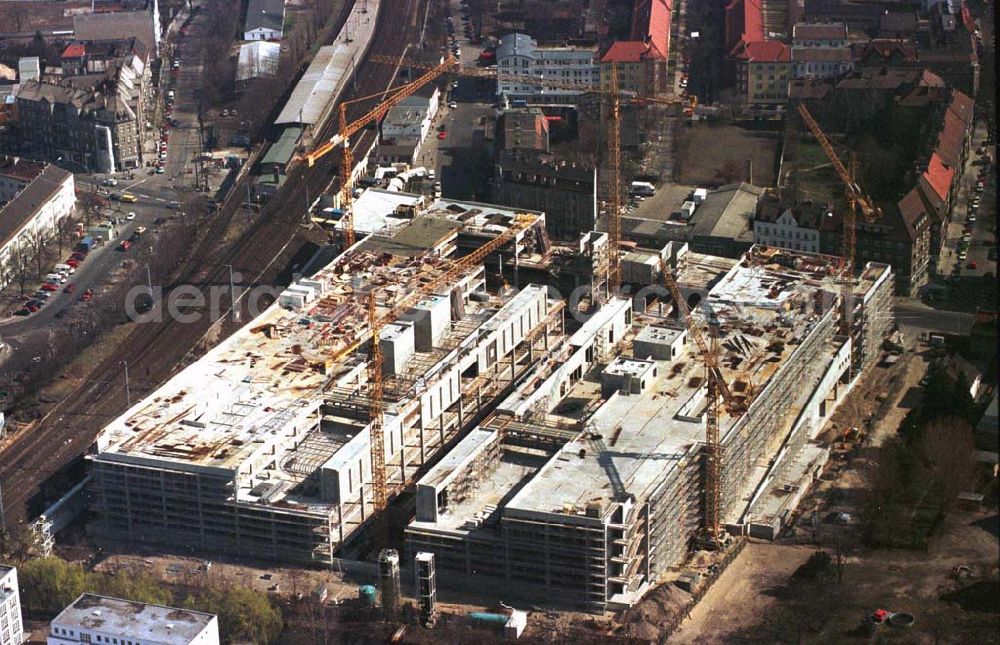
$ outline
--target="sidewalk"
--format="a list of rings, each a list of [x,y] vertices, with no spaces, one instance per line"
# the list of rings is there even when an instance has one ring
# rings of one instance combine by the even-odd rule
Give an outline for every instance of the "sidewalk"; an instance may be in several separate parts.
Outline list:
[[[971,163],[978,158],[974,151],[986,140],[988,131],[985,122],[977,120],[973,131],[971,148],[964,166],[958,196],[955,201],[950,220],[942,234],[942,248],[937,264],[937,278],[945,278],[952,275],[956,266],[961,269],[958,259],[957,245],[961,238],[968,212],[968,205],[970,198],[976,194],[974,190],[978,167]]]

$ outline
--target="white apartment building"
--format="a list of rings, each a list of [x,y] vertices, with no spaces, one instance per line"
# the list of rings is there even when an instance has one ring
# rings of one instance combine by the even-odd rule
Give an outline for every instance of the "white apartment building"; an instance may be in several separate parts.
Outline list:
[[[58,615],[51,623],[47,640],[47,645],[68,645],[88,642],[93,645],[220,645],[217,615],[195,611],[141,603],[120,599],[84,593]]]
[[[830,216],[826,213],[812,212],[802,212],[797,214],[790,208],[784,208],[774,217],[769,217],[761,213],[755,219],[753,224],[754,238],[754,243],[774,247],[803,252],[816,253],[821,252],[821,223],[820,218]]]
[[[14,278],[11,265],[16,249],[24,247],[35,233],[40,231],[47,235],[54,233],[58,222],[73,213],[75,205],[75,191],[74,178],[72,174],[54,165],[31,162],[12,157],[0,157],[0,289],[5,288]]]
[[[497,93],[510,99],[524,99],[544,97],[573,97],[600,85],[600,64],[593,49],[574,47],[541,47],[527,35],[515,33],[503,36],[497,49],[498,80]],[[543,80],[558,81],[559,87],[545,86],[536,82]],[[579,85],[581,89],[573,89],[572,85]]]
[[[21,612],[18,581],[16,568],[3,565],[0,565],[0,645],[18,645],[24,641],[24,633]]]

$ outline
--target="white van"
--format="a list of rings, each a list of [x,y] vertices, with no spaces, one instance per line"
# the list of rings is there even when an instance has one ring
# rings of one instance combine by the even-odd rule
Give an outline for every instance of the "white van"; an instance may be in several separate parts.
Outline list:
[[[630,187],[630,195],[635,195],[647,197],[655,194],[655,188],[650,182],[632,181]]]
[[[435,180],[435,170],[433,169],[428,169],[427,174],[427,176],[428,180],[433,181]]]
[[[74,268],[67,264],[56,264],[53,269],[57,272],[63,272],[67,274],[71,275],[75,273],[75,268]]]

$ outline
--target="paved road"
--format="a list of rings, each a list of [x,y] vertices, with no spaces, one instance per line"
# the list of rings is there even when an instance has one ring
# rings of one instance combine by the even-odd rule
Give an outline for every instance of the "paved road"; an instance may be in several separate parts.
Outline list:
[[[132,180],[120,179],[118,185],[111,189],[118,193],[127,192],[137,196],[139,201],[133,204],[112,202],[95,221],[116,217],[124,221],[117,231],[119,239],[128,238],[139,225],[152,231],[155,218],[174,216],[175,212],[168,209],[169,201],[185,202],[193,193],[193,175],[185,175],[185,167],[192,167],[188,162],[200,153],[200,138],[198,134],[194,93],[201,77],[201,64],[190,41],[201,25],[196,20],[192,24],[192,36],[180,39],[177,50],[182,61],[182,69],[177,79],[173,81],[167,71],[161,81],[161,90],[165,93],[168,87],[176,91],[174,115],[180,122],[179,127],[171,130],[169,135],[167,172],[162,175],[151,174],[149,169],[137,169]],[[8,311],[0,312],[0,333],[15,350],[19,346],[16,336],[27,330],[36,330],[41,326],[61,323],[54,317],[66,308],[90,306],[79,302],[79,294],[90,287],[98,291],[112,269],[131,254],[116,251],[117,243],[111,243],[92,252],[69,280],[78,286],[74,294],[55,293],[38,312],[27,317],[7,317]],[[86,191],[97,189],[105,175],[78,173],[74,178],[78,189]],[[137,215],[133,221],[124,220],[128,211]]]
[[[970,313],[935,309],[913,298],[895,298],[895,312],[896,320],[905,332],[912,336],[920,332],[937,332],[962,335],[970,333],[975,315]]]

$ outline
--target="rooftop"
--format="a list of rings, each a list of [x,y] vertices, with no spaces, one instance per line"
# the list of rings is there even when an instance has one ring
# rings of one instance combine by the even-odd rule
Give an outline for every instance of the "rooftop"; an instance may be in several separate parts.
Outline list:
[[[264,450],[279,456],[266,501],[323,509],[326,503],[296,487],[363,427],[344,421],[336,432],[311,432],[304,438],[307,448],[300,448],[302,430],[328,390],[366,364],[355,352],[370,335],[366,293],[374,288],[379,296],[375,315],[384,318],[399,301],[445,270],[455,245],[437,245],[439,238],[461,231],[488,239],[505,230],[515,213],[496,207],[477,208],[455,202],[435,202],[419,217],[402,220],[402,226],[392,226],[378,237],[369,237],[288,291],[273,305],[106,427],[102,433],[99,459],[129,463],[170,462],[173,468],[240,472]],[[490,299],[468,303],[463,320],[453,323],[455,334],[470,334],[499,310],[503,303]],[[240,499],[261,498],[261,491],[239,490]],[[305,300],[300,306],[285,300],[293,292]],[[386,415],[394,414],[394,402],[386,400]],[[462,285],[475,270],[455,280]],[[437,361],[439,354],[418,352]],[[402,396],[411,398],[417,394],[408,390]],[[418,390],[428,384],[411,385]]]
[[[284,0],[249,0],[244,30],[250,31],[261,28],[282,32],[285,11]]]
[[[142,603],[85,593],[68,606],[52,621],[54,625],[97,631],[117,635],[126,635],[158,643],[186,645],[196,638],[211,623],[216,622],[216,615],[196,611]]]
[[[35,216],[38,208],[60,190],[67,179],[72,187],[72,174],[54,165],[46,164],[43,170],[34,177],[16,196],[0,209],[0,249],[19,233],[24,226]]]
[[[704,437],[705,402],[704,369],[695,355],[693,342],[687,341],[683,353],[673,360],[654,360],[656,371],[641,393],[618,391],[601,401],[601,387],[595,374],[588,375],[567,394],[567,400],[600,401],[596,410],[582,420],[562,418],[564,422],[578,425],[583,434],[565,446],[509,501],[508,508],[515,511],[561,513],[570,508],[580,509],[596,501],[609,502],[613,497],[616,478],[626,490],[641,499],[663,478],[664,473],[692,454]],[[755,392],[760,392],[809,334],[817,317],[815,302],[835,303],[837,259],[773,251],[766,265],[754,268],[737,263],[716,282],[695,313],[703,327],[706,315],[719,320],[722,326],[723,374],[737,394],[747,386],[736,379],[748,377]],[[734,428],[735,420],[724,413],[719,421],[722,438]],[[632,327],[641,330],[643,324],[672,325],[661,321],[640,321]],[[679,283],[692,279],[686,267],[679,273]],[[548,414],[549,421],[561,419],[557,414]],[[779,343],[763,340],[781,338]],[[829,313],[829,303],[821,313]]]
[[[793,26],[793,40],[828,40],[841,39],[846,40],[848,36],[846,23],[798,23]]]

